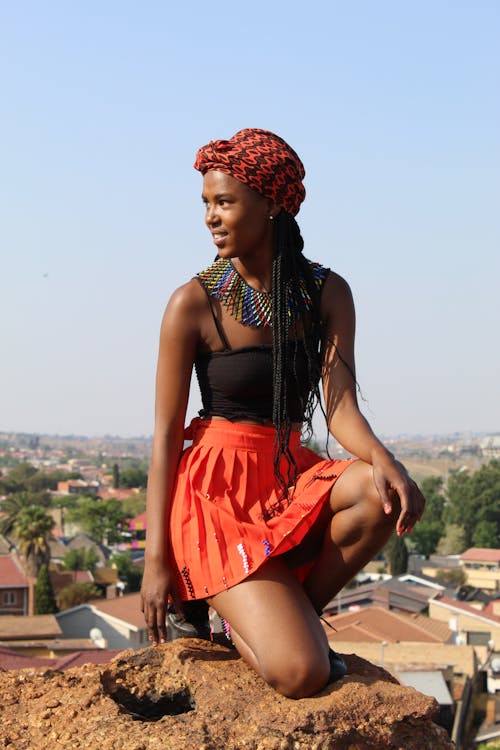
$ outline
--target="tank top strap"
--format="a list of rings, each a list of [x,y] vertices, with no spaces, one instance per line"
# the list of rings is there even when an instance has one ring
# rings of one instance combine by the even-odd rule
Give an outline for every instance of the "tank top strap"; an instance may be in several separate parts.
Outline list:
[[[230,347],[221,325],[221,324],[216,315],[213,306],[210,294],[200,278],[197,276],[193,277],[199,282],[207,297],[208,304],[211,312],[215,327],[223,345],[225,350],[230,350]]]

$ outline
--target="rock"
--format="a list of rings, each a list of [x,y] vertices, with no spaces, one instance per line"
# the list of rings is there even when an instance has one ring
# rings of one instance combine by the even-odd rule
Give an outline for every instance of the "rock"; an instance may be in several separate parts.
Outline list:
[[[387,672],[354,655],[344,655],[349,671],[348,675],[312,698],[293,700],[280,696],[260,679],[233,651],[222,646],[194,639],[180,639],[159,647],[123,652],[107,665],[88,665],[63,672],[36,670],[0,673],[0,695],[10,695],[9,705],[0,707],[0,746],[24,750],[44,750],[48,747],[88,750],[281,750],[451,750],[454,746],[446,732],[431,720],[438,708],[435,700],[401,685]]]

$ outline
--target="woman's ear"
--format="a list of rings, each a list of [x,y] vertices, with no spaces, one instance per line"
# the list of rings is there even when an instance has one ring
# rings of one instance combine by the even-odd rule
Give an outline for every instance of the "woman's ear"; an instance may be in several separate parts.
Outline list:
[[[272,220],[278,215],[281,210],[279,206],[274,203],[269,202],[269,219]]]

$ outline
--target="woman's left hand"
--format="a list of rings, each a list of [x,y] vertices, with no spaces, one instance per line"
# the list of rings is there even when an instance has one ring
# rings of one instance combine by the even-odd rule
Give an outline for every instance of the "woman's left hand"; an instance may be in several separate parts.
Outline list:
[[[399,537],[406,533],[410,533],[417,521],[421,520],[425,505],[425,499],[416,483],[412,480],[404,466],[388,453],[384,453],[372,461],[374,482],[381,499],[385,511],[388,515],[393,512],[394,500],[394,494],[398,496],[401,508],[396,524],[396,531]]]

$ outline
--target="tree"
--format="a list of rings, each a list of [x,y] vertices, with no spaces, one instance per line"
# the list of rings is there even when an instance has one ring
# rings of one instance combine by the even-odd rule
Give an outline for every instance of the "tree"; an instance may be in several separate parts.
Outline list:
[[[64,556],[62,562],[63,567],[65,570],[78,571],[88,570],[92,572],[94,571],[99,560],[98,555],[92,547],[87,548],[82,547],[68,550]]]
[[[426,500],[424,519],[429,522],[437,522],[442,523],[445,504],[444,487],[444,481],[442,476],[431,476],[424,479],[421,484],[421,490]]]
[[[481,520],[477,525],[473,534],[473,540],[474,546],[481,548],[486,548],[497,549],[500,543],[498,532],[498,526],[494,521]]]
[[[11,469],[6,477],[2,477],[0,481],[0,494],[9,494],[22,491],[26,489],[26,483],[28,479],[37,473],[37,469],[26,461],[15,466]]]
[[[121,506],[127,518],[134,518],[142,513],[146,510],[146,494],[142,492],[128,496],[122,501]]]
[[[101,593],[97,587],[91,583],[74,583],[61,589],[56,598],[57,603],[59,610],[63,610],[77,606],[93,599],[101,598]]]
[[[445,528],[444,534],[438,543],[437,550],[440,554],[447,555],[453,555],[460,554],[468,548],[465,539],[465,532],[463,528],[457,524],[448,524]]]
[[[118,463],[114,463],[113,466],[113,488],[117,490],[120,486],[120,471]]]
[[[120,480],[120,486],[128,488],[146,488],[148,475],[144,469],[137,467],[133,467],[121,471]]]
[[[427,521],[425,515],[423,520],[416,524],[411,533],[411,541],[414,545],[415,551],[427,557],[436,551],[439,542],[443,534],[444,530],[442,523],[438,521]]]
[[[51,537],[51,532],[55,525],[54,521],[41,507],[30,506],[21,510],[16,519],[13,529],[13,535],[19,543],[20,549],[26,561],[27,570],[29,575],[36,577],[44,563],[48,565],[50,558],[49,541]]]
[[[119,501],[114,499],[102,500],[89,497],[82,497],[75,508],[68,511],[68,519],[77,524],[94,539],[102,544],[117,543],[122,540],[121,528],[126,525],[126,516]]]
[[[408,550],[404,538],[399,536],[395,533],[393,533],[384,548],[384,555],[387,561],[391,575],[395,576],[403,574],[407,571],[408,557]]]
[[[54,614],[57,610],[56,601],[47,565],[43,564],[40,569],[36,582],[35,595],[35,614]]]
[[[12,533],[17,517],[22,510],[32,506],[39,507],[48,507],[49,501],[49,496],[46,492],[36,493],[25,491],[20,491],[10,495],[0,502],[0,511],[4,514],[0,524],[0,533],[7,535]]]
[[[143,570],[137,566],[133,564],[130,554],[131,553],[125,552],[114,553],[110,558],[110,564],[117,569],[120,579],[126,581],[126,592],[136,592],[140,590],[143,574]]]
[[[482,522],[494,525],[496,530],[494,546],[497,546],[500,535],[500,460],[494,459],[470,476],[467,472],[461,472],[451,476],[449,480],[447,489],[448,501],[444,514],[444,519],[447,524],[460,525],[464,531],[464,550],[474,544],[474,535],[476,527]],[[484,527],[480,534],[484,537]],[[488,531],[488,540],[492,540]],[[488,525],[487,529],[493,528]]]
[[[436,571],[436,580],[444,585],[458,588],[464,584],[466,580],[466,574],[463,568],[456,568],[452,569],[444,569]]]

